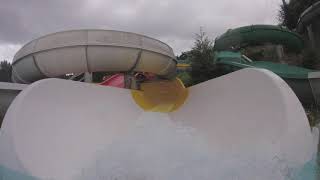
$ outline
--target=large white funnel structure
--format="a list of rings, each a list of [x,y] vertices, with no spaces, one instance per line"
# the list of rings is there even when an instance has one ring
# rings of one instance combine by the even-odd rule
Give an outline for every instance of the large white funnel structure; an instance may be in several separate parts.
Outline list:
[[[95,164],[99,150],[111,148],[117,140],[131,136],[132,129],[139,121],[139,117],[145,113],[133,100],[130,90],[55,79],[48,79],[31,84],[19,94],[10,107],[6,115],[0,135],[0,165],[15,172],[38,178],[64,180],[81,176],[81,172],[91,163]],[[162,113],[173,122],[193,129],[202,137],[211,154],[217,157],[223,155],[237,155],[237,157],[249,157],[258,162],[262,167],[264,162],[282,161],[281,167],[295,167],[303,164],[310,160],[314,149],[312,136],[306,115],[297,97],[283,80],[269,71],[258,69],[244,69],[197,85],[189,88],[189,96],[184,104],[176,111],[169,113]],[[249,176],[252,171],[248,171],[247,179],[269,179],[267,178]],[[105,167],[95,167],[94,172],[97,172]],[[234,169],[230,169],[235,174],[241,172]],[[168,149],[162,153],[170,153],[170,146]],[[150,162],[150,167],[158,162]],[[136,154],[133,149],[132,156]],[[280,172],[283,169],[275,169]],[[232,158],[230,164],[233,164]],[[240,164],[239,168],[244,166]]]
[[[48,35],[32,41],[19,50],[15,56],[13,62],[13,74],[12,78],[14,82],[23,83],[30,83],[40,79],[51,77],[58,77],[70,73],[96,72],[101,71],[121,72],[134,71],[151,72],[166,77],[171,77],[175,74],[176,63],[174,54],[171,47],[160,41],[152,38],[137,34],[125,32],[106,30],[76,30],[60,32]]]

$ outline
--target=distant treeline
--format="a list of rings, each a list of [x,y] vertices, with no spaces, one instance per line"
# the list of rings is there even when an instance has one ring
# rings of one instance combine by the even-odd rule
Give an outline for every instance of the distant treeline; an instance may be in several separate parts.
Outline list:
[[[5,60],[3,61],[1,61],[0,64],[0,82],[11,82],[12,67],[10,62],[9,62]]]

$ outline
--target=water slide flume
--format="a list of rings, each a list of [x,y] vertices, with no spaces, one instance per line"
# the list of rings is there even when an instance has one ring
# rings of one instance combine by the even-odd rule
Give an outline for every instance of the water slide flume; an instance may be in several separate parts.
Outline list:
[[[299,33],[303,33],[308,27],[309,26],[313,23],[311,22],[318,18],[317,16],[319,15],[320,3],[318,2],[316,2],[313,4],[302,13],[299,18],[297,25],[297,30]]]
[[[249,46],[269,43],[274,44],[280,44],[293,51],[300,52],[304,46],[302,38],[298,34],[293,32],[289,30],[284,27],[271,25],[253,25],[249,26],[245,26],[233,29],[228,30],[227,32],[216,38],[214,47],[216,51],[234,50],[238,50],[245,47]]]
[[[0,133],[0,165],[11,172],[44,179],[71,179],[81,176],[82,170],[95,163],[98,157],[97,153],[103,149],[108,150],[117,142],[131,136],[141,117],[147,112],[154,112],[154,116],[163,115],[179,126],[191,128],[200,135],[212,156],[230,155],[268,162],[278,161],[285,162],[286,167],[298,167],[309,161],[315,151],[314,140],[304,111],[298,99],[285,82],[271,71],[247,68],[185,89],[179,80],[171,79],[163,81],[142,83],[140,91],[58,79],[46,79],[32,83],[15,98],[7,112]],[[48,67],[68,64],[66,57],[73,57],[73,50],[61,56],[54,56],[41,62],[41,58],[35,58],[38,64],[43,64]],[[142,61],[144,66],[140,66],[140,71],[149,70],[144,68],[155,69],[159,67],[159,54],[155,53],[156,57],[150,56]],[[21,72],[30,72],[27,66],[15,66],[18,79],[32,81],[33,75],[25,74]],[[167,154],[173,152],[169,147],[162,147]],[[66,58],[45,64],[50,60],[56,60],[52,57]],[[106,46],[103,51],[115,53]],[[126,49],[120,49],[122,54],[126,54]],[[157,162],[150,162],[150,167]],[[102,167],[95,167],[98,172]],[[68,51],[61,47],[60,51]],[[4,173],[5,178],[11,176]],[[104,54],[107,60],[109,54]]]
[[[100,83],[99,83],[100,85],[109,86],[123,88],[125,88],[125,83],[124,85],[125,79],[124,75],[119,73],[119,74],[112,75],[112,76],[105,79]]]
[[[319,95],[320,90],[318,85],[319,81],[320,73],[317,71],[295,66],[265,61],[248,61],[245,56],[238,52],[221,51],[217,54],[216,52],[215,61],[217,65],[224,69],[224,73],[229,73],[240,69],[247,68],[260,68],[269,70],[276,74],[284,80],[296,94],[302,104],[303,103],[306,107],[315,106],[319,106]]]
[[[319,107],[319,81],[320,73],[315,70],[308,69],[291,65],[271,62],[276,60],[270,59],[267,61],[261,61],[261,59],[249,59],[245,56],[240,54],[240,50],[243,48],[266,44],[279,45],[283,46],[291,52],[299,52],[303,49],[304,45],[303,39],[297,34],[283,27],[271,25],[252,25],[237,28],[230,30],[215,39],[215,51],[216,49],[215,61],[217,65],[222,67],[227,73],[235,71],[244,68],[261,68],[270,70],[286,81],[293,90],[303,104],[307,107]]]
[[[161,112],[170,112],[176,110],[183,104],[186,99],[188,95],[188,91],[185,87],[181,80],[177,79],[173,79],[171,80],[151,81],[139,84],[141,90],[131,90],[132,96],[135,101],[140,107],[146,111]],[[125,87],[124,83],[125,79],[123,74],[115,74],[100,83],[100,85],[116,87],[123,88]]]
[[[33,40],[20,49],[16,54],[13,61],[13,74],[12,78],[15,82],[22,83],[30,83],[40,79],[58,77],[70,73],[79,74],[77,73],[106,71],[113,72],[148,72],[156,74],[165,78],[171,78],[175,75],[176,64],[175,57],[171,47],[162,42],[152,38],[137,34],[119,31],[103,30],[74,30],[55,33]]]

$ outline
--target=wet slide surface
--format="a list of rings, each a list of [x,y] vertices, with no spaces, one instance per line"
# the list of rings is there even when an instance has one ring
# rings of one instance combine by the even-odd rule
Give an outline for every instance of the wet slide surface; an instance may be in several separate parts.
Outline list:
[[[187,179],[211,179],[215,177],[219,179],[279,179],[285,177],[287,168],[299,168],[312,159],[312,155],[315,151],[314,138],[310,130],[303,108],[294,94],[284,81],[269,71],[253,69],[245,69],[200,84],[189,88],[189,96],[184,105],[176,111],[171,113],[160,113],[144,112],[133,100],[130,90],[55,79],[42,80],[32,84],[20,93],[10,107],[4,121],[0,136],[0,165],[11,171],[42,179],[98,179],[102,177],[108,179]]]

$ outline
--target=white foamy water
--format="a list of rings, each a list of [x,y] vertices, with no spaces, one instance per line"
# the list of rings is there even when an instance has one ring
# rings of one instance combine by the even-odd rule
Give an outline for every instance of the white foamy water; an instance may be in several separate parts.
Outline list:
[[[243,180],[253,180],[257,179],[262,180],[276,180],[293,179],[294,173],[296,167],[291,167],[289,163],[277,157],[270,159],[266,159],[264,155],[265,152],[260,154],[254,153],[252,155],[212,153],[206,144],[206,140],[202,137],[201,133],[191,128],[172,122],[166,114],[154,113],[144,113],[132,131],[127,136],[117,140],[97,153],[96,159],[87,167],[83,169],[81,174],[73,179],[78,180],[169,180]]]

